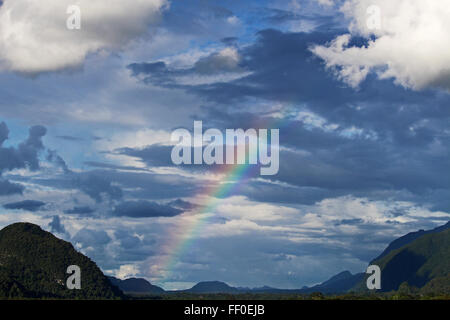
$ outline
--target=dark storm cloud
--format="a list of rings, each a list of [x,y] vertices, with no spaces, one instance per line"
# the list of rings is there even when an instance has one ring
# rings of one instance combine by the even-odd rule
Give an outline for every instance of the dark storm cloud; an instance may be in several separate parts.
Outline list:
[[[147,62],[139,63],[134,63],[127,66],[127,67],[131,72],[132,76],[138,77],[143,76],[146,83],[152,83],[152,81],[159,81],[159,86],[165,86],[169,87],[173,85],[172,76],[174,76],[185,72],[177,71],[170,71],[167,67],[165,62],[159,61],[158,62],[146,63]],[[147,76],[152,74],[152,77]]]
[[[61,174],[49,178],[33,177],[32,182],[36,184],[64,190],[77,189],[86,194],[98,202],[115,200],[116,201],[128,196],[139,199],[153,199],[157,200],[164,199],[182,198],[191,196],[198,191],[199,186],[189,178],[175,175],[155,174],[143,171],[141,172],[124,171],[112,169],[101,169],[79,173]],[[18,180],[21,178],[15,176],[14,179]]]
[[[155,144],[142,148],[122,148],[114,150],[114,154],[118,154],[130,156],[136,158],[138,158],[150,168],[153,167],[177,167],[195,173],[215,172],[223,170],[230,170],[235,165],[223,164],[216,164],[208,165],[203,163],[194,165],[190,164],[186,164],[174,165],[171,158],[171,153],[174,146],[168,146]],[[259,165],[253,166],[251,171],[255,172],[261,169]],[[194,153],[194,147],[192,150],[191,159]],[[226,158],[226,150],[224,153],[224,158]]]
[[[141,148],[124,148],[116,149],[115,152],[119,154],[139,158],[145,163],[149,166],[173,166],[173,163],[171,159],[171,154],[172,146],[158,145],[157,144]]]
[[[322,66],[319,60],[311,61],[313,57],[308,48],[311,43],[324,43],[333,39],[335,34],[316,33],[308,34],[287,34],[274,30],[266,30],[259,32],[258,42],[240,51],[242,58],[241,67],[251,72],[251,75],[228,83],[216,83],[194,86],[185,85],[181,87],[201,95],[212,101],[225,105],[240,101],[244,98],[257,97],[271,99],[307,99],[328,100],[328,95],[336,96],[340,91],[341,85],[324,71],[320,73]],[[129,67],[135,75],[149,75],[144,80],[156,84],[160,83],[165,84],[179,71],[169,70],[165,64],[161,66],[160,62],[152,63],[131,64]],[[343,93],[351,92],[351,88],[341,93],[341,100],[345,99]],[[327,91],[327,95],[322,94]]]
[[[66,173],[70,173],[71,171],[63,158],[60,156],[58,154],[55,150],[48,150],[46,159],[49,161],[54,163],[59,167]]]
[[[31,182],[36,184],[65,190],[76,189],[84,193],[97,202],[119,200],[122,198],[123,194],[122,188],[115,181],[115,179],[111,178],[111,171],[93,170],[94,171],[77,172],[69,171],[62,174],[56,174],[51,177],[40,177],[32,178]],[[14,179],[19,180],[30,181],[30,180],[19,176],[14,176]]]
[[[103,196],[105,196],[111,200],[118,200],[122,198],[123,194],[122,190],[119,186],[115,185],[108,175],[104,175],[96,171],[92,171],[90,172],[84,172],[76,174],[71,176],[71,185],[77,188],[89,196],[97,202],[100,202],[104,200]]]
[[[175,200],[170,202],[167,204],[177,209],[185,210],[189,210],[194,208],[197,207],[193,204],[187,201],[185,201],[181,199],[177,199]]]
[[[226,83],[220,82],[204,85],[180,85],[177,86],[198,94],[220,105],[223,111],[223,107],[241,109],[241,102],[249,98],[254,98],[295,103],[309,104],[313,111],[325,117],[330,121],[342,124],[358,124],[371,127],[375,125],[395,129],[394,121],[402,120],[397,123],[402,130],[420,116],[424,116],[439,119],[441,115],[450,116],[450,112],[447,107],[449,96],[431,91],[415,92],[395,86],[390,80],[380,81],[373,77],[369,78],[360,90],[355,91],[336,80],[332,74],[324,68],[322,61],[311,54],[310,47],[314,44],[325,44],[339,34],[332,32],[290,33],[269,29],[258,32],[258,40],[253,44],[239,51],[242,57],[241,67],[251,72],[251,75]],[[146,80],[156,84],[164,85],[169,81],[176,86],[174,77],[178,71],[171,70],[162,62],[147,62],[129,65],[134,74],[147,75]],[[400,105],[410,105],[407,110],[401,110]],[[356,109],[359,103],[362,108]]]
[[[47,129],[42,126],[34,126],[29,129],[29,136],[27,140],[20,144],[19,143],[18,151],[22,158],[25,163],[29,166],[30,170],[35,170],[39,169],[38,152],[45,148],[42,141],[42,137],[46,135]]]
[[[24,210],[34,212],[40,210],[46,203],[41,201],[31,200],[25,200],[19,202],[9,203],[2,206],[6,209],[19,210]]]
[[[76,206],[71,209],[65,210],[64,213],[69,214],[90,215],[96,211],[92,208],[88,206]]]
[[[9,137],[9,130],[5,122],[0,122],[0,176],[7,171],[17,169],[28,168],[33,171],[39,170],[39,152],[43,150],[44,146],[42,142],[42,138],[46,133],[46,128],[42,126],[34,126],[30,128],[28,138],[16,147],[4,147],[3,144]],[[22,194],[25,188],[21,185],[0,177],[0,196],[3,196],[17,194]]]
[[[335,32],[329,33],[315,32],[307,34],[303,33],[285,33],[274,30],[265,30],[260,32],[258,42],[240,51],[242,58],[241,67],[251,72],[249,76],[226,83],[220,82],[204,85],[184,86],[185,89],[198,94],[219,105],[221,110],[225,113],[230,110],[241,110],[243,101],[250,99],[260,99],[291,104],[297,108],[301,105],[307,106],[310,110],[326,119],[343,127],[355,126],[376,131],[382,138],[391,139],[403,145],[427,145],[445,128],[450,115],[448,95],[433,91],[416,92],[404,89],[393,84],[391,80],[378,81],[374,76],[365,81],[359,91],[345,86],[334,78],[332,74],[325,69],[321,61],[313,56],[309,48],[314,43],[325,43],[335,36]],[[426,118],[429,122],[419,128],[412,134],[410,127],[418,124]],[[236,117],[243,117],[238,113]]]
[[[0,178],[0,196],[4,196],[16,194],[23,194],[24,189],[25,189],[22,185],[15,183],[13,183],[7,180],[3,179]]]
[[[102,265],[110,265],[110,261],[106,247],[112,240],[104,230],[96,230],[85,227],[77,232],[71,239],[70,241],[80,250],[90,258],[94,260],[97,264]]]
[[[272,25],[281,25],[287,22],[297,21],[308,22],[313,25],[314,30],[326,30],[330,31],[332,29],[345,28],[339,20],[343,16],[339,13],[336,13],[332,16],[325,15],[316,13],[307,15],[292,11],[293,10],[285,10],[273,8],[259,8],[260,14],[264,16],[263,19],[267,21]]]
[[[238,40],[238,38],[236,37],[226,37],[222,39],[221,38],[221,42],[227,45],[235,45]]]
[[[141,245],[141,240],[136,236],[132,234],[131,234],[126,230],[116,230],[114,235],[116,239],[120,239],[122,249],[135,249]]]
[[[199,59],[191,68],[183,69],[169,69],[165,62],[160,61],[151,63],[134,63],[129,65],[128,68],[131,72],[133,76],[143,76],[146,83],[152,83],[161,86],[165,86],[169,88],[183,88],[183,86],[178,86],[174,81],[175,77],[183,76],[204,75],[214,75],[228,73],[241,73],[246,71],[238,63],[234,57],[219,52],[215,52],[206,57]]]
[[[361,123],[361,133],[346,133],[345,123],[337,123],[339,127],[333,130],[328,130],[318,127],[311,127],[299,120],[287,119],[282,123],[274,119],[246,113],[237,113],[229,114],[215,109],[206,114],[212,123],[220,128],[235,127],[244,127],[245,123],[274,123],[282,126],[280,130],[280,145],[293,150],[282,150],[280,154],[280,173],[272,178],[298,185],[331,188],[352,188],[356,186],[364,188],[377,188],[407,189],[413,191],[424,191],[428,188],[448,188],[450,179],[445,174],[449,168],[448,157],[450,156],[448,147],[450,139],[441,133],[445,130],[444,123],[449,118],[438,109],[434,117],[443,116],[439,126],[436,119],[428,119],[421,114],[412,115],[409,124],[425,122],[426,126],[413,133],[406,124],[403,129],[399,129],[404,111],[396,111],[393,107],[388,113],[378,115],[393,124],[389,126],[376,119],[376,110],[371,111],[374,120],[371,126],[367,123]],[[348,115],[357,122],[360,113],[365,110]],[[419,110],[418,106],[410,106],[409,114]],[[423,110],[430,106],[424,104]],[[397,104],[398,110],[403,108]],[[391,117],[399,120],[395,122]]]
[[[112,240],[104,230],[94,230],[86,228],[84,228],[79,231],[72,237],[72,241],[75,243],[79,242],[80,243],[87,246],[91,246],[95,248],[101,247],[107,244]]]
[[[34,126],[29,129],[29,135],[27,139],[16,147],[3,147],[3,143],[8,137],[9,131],[5,123],[3,121],[0,125],[0,173],[3,173],[4,171],[24,168],[28,168],[33,171],[39,170],[39,160],[38,155],[40,151],[44,149],[44,146],[42,142],[42,138],[46,133],[46,128],[42,126]]]
[[[124,166],[108,163],[93,161],[85,161],[84,164],[88,166],[96,168],[109,169],[125,170],[136,171],[145,171],[145,169],[137,167],[129,166]],[[123,151],[118,151],[118,153],[121,153]]]
[[[66,135],[62,135],[60,136],[56,136],[56,138],[68,141],[84,141],[84,139],[82,138],[71,136]]]
[[[405,103],[418,104],[429,102],[429,98],[435,95],[431,93],[417,93],[393,86],[391,81],[377,81],[369,79],[364,88],[359,91],[344,86],[338,81],[325,69],[321,61],[310,52],[310,45],[317,43],[326,43],[336,36],[336,32],[326,33],[321,32],[305,33],[285,33],[274,30],[264,30],[259,32],[259,37],[256,43],[241,50],[242,60],[242,68],[253,72],[246,77],[226,83],[219,82],[206,85],[190,86],[185,88],[199,94],[212,101],[222,105],[227,105],[231,108],[240,106],[239,102],[249,98],[256,98],[293,103],[311,104],[313,111],[334,122],[347,123],[355,121],[349,116],[357,116],[357,120],[366,114],[348,108],[355,103],[373,104],[391,102],[385,109],[391,111],[398,108],[391,103]],[[364,120],[372,120],[377,122],[377,118],[364,117]],[[449,111],[443,110],[441,105],[441,111],[448,115]],[[422,109],[422,112],[430,112]]]
[[[155,202],[141,200],[139,201],[126,201],[121,203],[115,207],[112,213],[115,216],[124,216],[136,218],[153,217],[170,217],[178,215],[182,213],[182,210],[173,207],[169,205],[162,205]]]
[[[54,217],[53,215],[52,221],[47,225],[51,228],[51,232],[62,233],[66,233],[66,231],[63,224],[61,223],[60,218],[59,216],[55,215]]]
[[[292,121],[293,125],[281,131],[281,145],[294,148],[290,150],[280,150],[280,172],[275,176],[264,177],[270,180],[286,182],[298,189],[258,182],[254,182],[239,189],[239,192],[261,201],[297,202],[305,204],[310,204],[327,197],[341,196],[347,193],[362,196],[374,195],[378,190],[408,190],[417,196],[423,193],[429,194],[431,189],[450,189],[450,180],[444,173],[448,171],[448,152],[445,148],[441,154],[435,155],[424,152],[422,145],[407,147],[382,139],[368,139],[364,137],[342,137],[333,132],[326,132],[320,129],[307,129],[305,125],[298,121]],[[139,149],[128,148],[117,150],[118,153],[139,158],[150,167],[159,166],[172,166],[170,158],[171,146],[154,145]],[[236,118],[218,117],[225,120],[224,126],[239,126],[241,119],[254,120],[249,114],[245,117],[237,113]],[[217,166],[181,166],[187,170],[217,170]],[[434,200],[428,203],[437,203],[435,198]],[[301,153],[295,148],[301,148]],[[422,171],[426,167],[426,174]]]
[[[111,262],[111,258],[107,249],[107,245],[111,243],[111,238],[105,230],[99,229],[97,230],[85,227],[78,231],[70,240],[75,246],[90,258],[94,260],[96,263],[104,268],[106,268],[112,264],[115,262]]]
[[[158,62],[150,63],[137,63],[131,64],[127,67],[131,70],[133,75],[136,76],[143,74],[145,75],[150,74],[164,75],[164,74],[169,72],[165,62],[159,61]]]
[[[289,186],[270,183],[263,181],[251,181],[251,183],[246,183],[239,187],[239,189],[230,191],[230,195],[238,196],[241,195],[246,196],[250,199],[261,202],[284,203],[296,203],[306,205],[312,205],[326,198],[332,198],[342,196],[347,194],[347,190],[333,190],[325,188],[302,186]]]
[[[364,223],[364,221],[365,220],[356,218],[354,219],[344,219],[336,221],[334,222],[335,226],[346,225],[358,225]]]
[[[154,200],[180,198],[189,197],[199,191],[199,186],[192,178],[176,175],[166,174],[158,174],[134,172],[119,172],[111,170],[107,172],[108,176],[119,183],[123,189],[135,189],[132,191],[128,191],[127,195],[134,197],[132,198],[151,199]]]
[[[450,119],[450,95],[437,91],[412,91],[397,86],[390,80],[379,80],[373,75],[369,76],[358,91],[347,87],[337,80],[310,51],[311,45],[325,43],[333,39],[339,31],[320,28],[318,32],[304,33],[286,33],[271,29],[260,31],[258,39],[254,44],[239,50],[242,59],[239,67],[252,73],[244,77],[228,82],[218,82],[201,85],[179,85],[176,81],[176,74],[164,64],[136,64],[129,66],[142,79],[155,85],[172,86],[194,93],[210,101],[200,118],[208,126],[220,128],[247,128],[259,123],[280,125],[280,145],[291,149],[280,151],[280,170],[277,176],[264,178],[284,182],[310,191],[311,200],[301,194],[297,197],[301,203],[310,203],[314,200],[346,194],[387,197],[385,190],[397,195],[402,189],[411,195],[402,198],[416,199],[441,209],[450,210],[446,195],[450,188],[450,137],[447,130]],[[326,123],[315,127],[292,116],[287,116],[283,121],[261,113],[243,111],[249,101],[281,102],[292,107],[288,112],[305,111],[322,118]],[[121,149],[120,153],[141,158],[149,167],[170,164],[168,147],[150,146],[141,150]],[[248,194],[261,200],[261,194],[272,200],[271,193],[280,195],[283,200],[295,198],[295,192],[276,192],[280,187],[253,183],[243,188]],[[294,18],[284,12],[277,12],[276,16],[286,19]],[[352,40],[360,46],[364,41],[357,38]],[[260,188],[266,189],[267,193],[254,192]],[[324,125],[333,125],[335,129],[326,129]]]
[[[6,124],[7,123],[1,122],[0,125],[0,146],[2,146],[3,142],[8,139],[9,134],[9,130]]]
[[[116,269],[121,265],[120,261],[142,261],[151,256],[155,254],[156,247],[156,240],[151,237],[145,237],[139,238],[134,231],[123,229],[119,229],[114,232],[115,241],[116,240],[120,241],[120,247],[117,248],[116,255],[114,261],[117,264]]]

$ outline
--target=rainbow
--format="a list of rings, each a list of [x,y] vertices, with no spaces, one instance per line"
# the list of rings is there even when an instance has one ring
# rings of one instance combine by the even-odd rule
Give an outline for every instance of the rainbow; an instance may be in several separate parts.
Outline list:
[[[172,230],[170,241],[164,245],[166,254],[161,256],[160,260],[157,263],[161,276],[158,282],[162,285],[167,282],[182,254],[190,249],[198,234],[216,208],[220,203],[219,199],[225,198],[238,191],[240,187],[246,184],[251,178],[255,176],[256,170],[260,168],[257,165],[245,164],[239,165],[223,165],[223,168],[217,172],[223,179],[202,189],[198,194],[205,196],[203,202],[197,204],[195,209],[188,214],[194,217],[188,224],[184,221]],[[266,126],[258,126],[267,128],[274,127],[281,128],[275,124],[284,124],[283,127],[287,124],[285,120],[281,119],[277,121],[271,121],[272,127],[267,122]]]
[[[189,214],[195,218],[187,224],[183,220],[183,225],[179,225],[174,232],[170,233],[172,237],[170,243],[166,244],[166,250],[169,254],[165,256],[163,260],[158,263],[164,272],[164,277],[161,283],[164,283],[171,273],[181,255],[189,249],[196,238],[199,232],[208,220],[208,213],[213,213],[219,203],[218,199],[224,198],[236,192],[240,186],[250,179],[251,173],[256,166],[247,164],[241,165],[230,165],[219,173],[224,176],[223,180],[212,184],[208,188],[204,188],[199,194],[206,196],[204,202],[196,205],[196,209]]]

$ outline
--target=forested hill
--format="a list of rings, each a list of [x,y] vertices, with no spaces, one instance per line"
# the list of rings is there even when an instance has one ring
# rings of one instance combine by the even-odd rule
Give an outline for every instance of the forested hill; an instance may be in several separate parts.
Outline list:
[[[113,299],[120,298],[124,295],[118,288],[112,285],[94,262],[74,249],[71,243],[59,239],[50,233],[43,230],[38,226],[30,223],[15,223],[0,230],[0,298],[58,298],[81,299]],[[69,265],[78,265],[81,270],[81,290],[69,290],[66,286],[66,281],[69,276],[66,272]]]
[[[443,231],[424,235],[416,240],[398,249],[392,251],[382,258],[374,261],[374,263],[380,266],[382,273],[381,283],[383,291],[397,290],[403,284],[414,287],[423,288],[423,291],[433,291],[450,293],[450,228]]]

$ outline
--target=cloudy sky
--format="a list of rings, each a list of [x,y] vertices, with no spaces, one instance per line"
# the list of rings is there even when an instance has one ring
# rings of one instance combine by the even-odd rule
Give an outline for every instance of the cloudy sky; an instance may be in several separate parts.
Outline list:
[[[220,280],[236,286],[295,288],[320,282],[341,271],[360,272],[393,239],[408,232],[442,225],[450,218],[450,37],[450,5],[447,0],[337,0],[229,0],[219,1],[197,0],[2,0],[0,8],[0,228],[17,221],[30,221],[66,240],[97,262],[105,273],[122,278],[133,276],[143,277],[168,289],[182,289],[204,280]],[[259,170],[247,169],[245,175],[229,175],[225,169],[212,166],[174,166],[170,159],[172,131],[177,128],[193,129],[193,120],[202,120],[204,128],[280,129],[280,170],[276,176],[259,176]],[[67,8],[75,3],[81,10],[81,29],[67,29]]]

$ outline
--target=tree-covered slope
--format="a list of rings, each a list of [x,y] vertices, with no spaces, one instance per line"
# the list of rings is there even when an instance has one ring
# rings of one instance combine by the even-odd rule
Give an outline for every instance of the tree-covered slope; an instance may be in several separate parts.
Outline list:
[[[58,298],[81,299],[113,299],[122,297],[122,292],[116,287],[112,285],[93,261],[75,250],[71,244],[57,238],[50,233],[43,230],[38,226],[28,223],[15,223],[0,230],[0,298]],[[81,290],[69,290],[66,286],[66,280],[70,275],[66,274],[67,266],[76,265],[81,268]]]
[[[379,256],[374,259],[373,260],[373,261],[381,259],[392,251],[402,247],[427,234],[436,233],[443,231],[447,229],[450,229],[450,222],[447,222],[446,224],[433,229],[425,231],[426,230],[420,230],[415,232],[411,232],[391,242],[388,246]]]
[[[401,284],[406,284],[412,287],[422,288],[422,292],[436,292],[444,293],[450,289],[450,229],[446,229],[437,233],[426,234],[411,242],[397,249],[393,250],[383,257],[373,261],[371,263],[380,267],[381,271],[381,291],[387,291],[398,290]],[[366,276],[364,280],[356,287],[360,289],[365,287]]]

